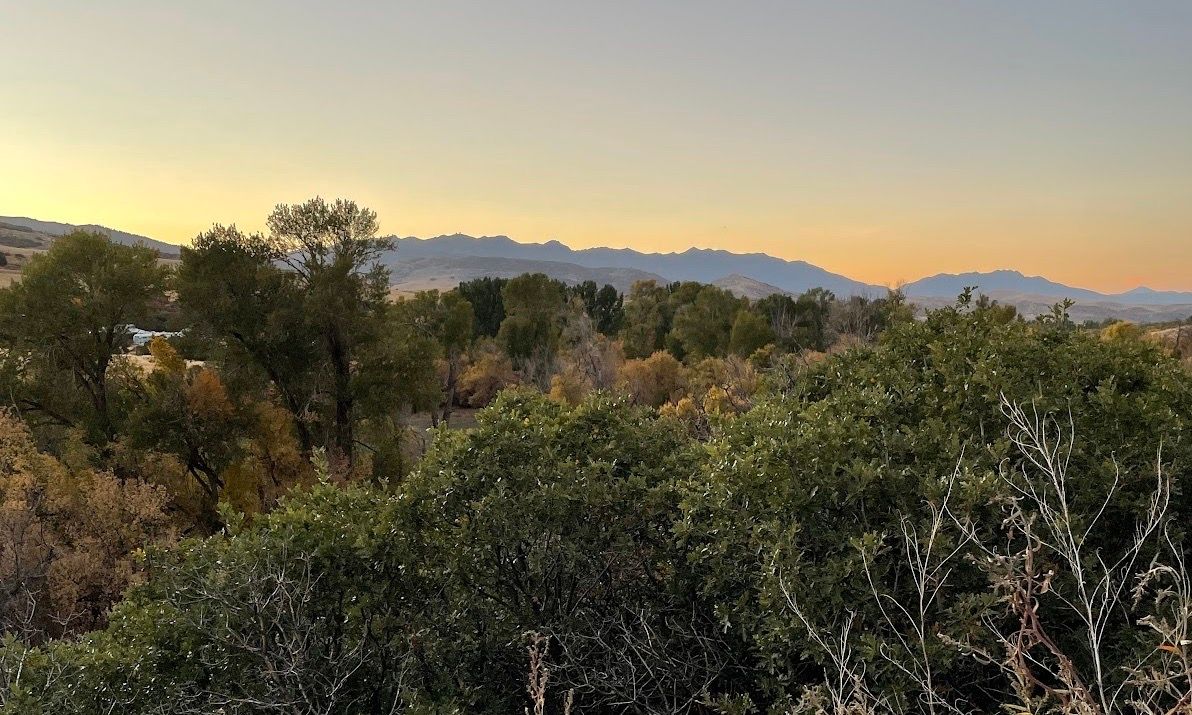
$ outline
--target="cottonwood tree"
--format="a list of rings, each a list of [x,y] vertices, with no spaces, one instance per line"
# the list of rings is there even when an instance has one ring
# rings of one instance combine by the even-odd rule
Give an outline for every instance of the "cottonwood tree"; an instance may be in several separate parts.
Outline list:
[[[350,469],[358,443],[354,429],[362,416],[357,409],[362,383],[376,384],[368,373],[382,363],[386,332],[388,272],[378,260],[391,241],[377,237],[377,214],[346,199],[329,202],[317,197],[302,204],[277,206],[267,219],[268,235],[250,234],[219,227],[197,238],[193,249],[183,251],[179,283],[180,300],[202,324],[235,348],[234,354],[264,373],[294,417],[305,449],[325,443],[339,466]]]
[[[127,433],[135,446],[176,455],[212,507],[218,500],[224,484],[224,471],[237,453],[239,441],[247,431],[242,417],[217,373],[209,367],[188,368],[176,350],[161,337],[152,339],[149,348],[154,360],[153,368],[141,381],[141,399],[130,415]]]
[[[432,425],[448,422],[456,404],[459,382],[467,349],[471,343],[475,319],[471,303],[457,291],[443,293],[433,290],[418,293],[411,298],[399,299],[392,308],[393,322],[396,332],[406,336],[406,340],[420,340],[417,346],[406,346],[441,359],[440,379],[432,397],[428,385],[421,381],[421,390],[408,390],[404,396],[407,402],[416,407],[430,409]],[[423,405],[429,399],[433,404]]]
[[[522,275],[509,281],[504,287],[502,293],[506,316],[498,333],[498,340],[512,360],[515,367],[523,371],[527,379],[545,388],[552,373],[561,338],[561,319],[565,304],[565,285],[541,273]]]
[[[495,338],[505,317],[505,309],[502,294],[507,279],[492,277],[482,277],[469,281],[461,282],[456,290],[472,305],[475,318],[473,325],[473,338],[485,337]]]
[[[789,351],[808,350],[821,351],[827,348],[831,337],[829,327],[830,314],[837,302],[833,292],[820,288],[815,288],[796,297],[780,294],[773,294],[760,299],[754,306],[754,310],[766,319],[777,343],[783,349]]]
[[[739,311],[746,305],[747,301],[738,298],[728,291],[713,285],[703,285],[698,287],[690,301],[681,303],[675,310],[671,329],[668,335],[668,345],[673,347],[683,359],[698,359],[711,356],[723,356],[727,353],[734,321]],[[678,299],[682,292],[672,294],[672,299]]]
[[[174,285],[185,318],[222,348],[216,359],[242,387],[246,377],[261,374],[292,416],[303,451],[309,452],[315,445],[313,413],[317,407],[318,365],[317,335],[304,316],[304,294],[294,275],[278,268],[274,249],[261,234],[247,234],[234,227],[216,226],[196,237],[190,247],[183,247]]]
[[[653,281],[639,281],[634,283],[624,304],[621,334],[626,358],[646,358],[665,347],[665,338],[670,329],[670,324],[673,312],[669,303],[669,293],[666,287],[659,286]]]
[[[120,445],[120,471],[168,485],[175,505],[200,533],[210,533],[223,525],[215,507],[224,501],[249,514],[270,509],[283,493],[310,475],[309,461],[301,454],[292,421],[284,409],[271,402],[231,391],[213,365],[188,365],[167,341],[157,336],[148,344],[154,363],[135,383],[138,399],[129,414]],[[182,480],[171,479],[175,472]]]
[[[617,371],[623,359],[619,345],[598,329],[597,323],[588,312],[580,299],[573,297],[564,313],[561,340],[563,347],[562,361],[565,372],[569,372],[584,385],[585,391],[593,389],[608,390],[615,383]]]
[[[775,335],[766,320],[761,316],[749,309],[743,309],[738,312],[732,326],[729,342],[729,352],[740,357],[748,357],[757,350],[773,342]]]
[[[4,399],[34,424],[81,429],[94,444],[105,445],[116,435],[119,397],[112,388],[113,361],[128,341],[126,326],[146,319],[152,303],[163,296],[169,269],[159,264],[157,252],[147,247],[115,244],[102,234],[79,231],[57,238],[46,253],[32,258],[18,283],[0,291],[0,378],[4,383]]]
[[[295,272],[304,297],[305,318],[320,335],[322,352],[331,373],[331,399],[333,406],[332,446],[336,456],[350,464],[356,446],[354,437],[356,389],[355,378],[368,367],[356,360],[381,333],[387,295],[389,273],[378,261],[382,252],[392,247],[391,239],[376,237],[379,226],[376,213],[351,201],[339,199],[330,203],[315,197],[301,204],[277,206],[268,218],[269,240],[277,257]]]
[[[606,284],[598,288],[595,282],[590,280],[568,287],[567,292],[571,297],[580,298],[585,312],[591,320],[597,331],[604,335],[614,335],[620,330],[623,319],[623,296],[611,285]]]

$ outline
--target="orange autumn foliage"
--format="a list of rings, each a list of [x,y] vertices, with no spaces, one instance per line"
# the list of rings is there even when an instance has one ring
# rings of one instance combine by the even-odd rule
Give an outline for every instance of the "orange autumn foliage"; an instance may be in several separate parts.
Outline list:
[[[148,544],[169,543],[177,538],[166,509],[168,498],[164,489],[135,480],[121,480],[106,471],[71,471],[54,457],[38,451],[26,426],[8,414],[0,413],[0,630],[13,631],[35,641],[102,627],[109,609],[138,576],[134,554]]]

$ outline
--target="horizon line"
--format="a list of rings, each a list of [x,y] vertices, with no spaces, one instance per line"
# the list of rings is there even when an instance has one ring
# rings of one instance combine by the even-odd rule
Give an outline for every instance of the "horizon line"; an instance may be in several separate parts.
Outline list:
[[[1013,273],[1027,279],[1041,279],[1068,288],[1096,293],[1108,297],[1122,296],[1137,291],[1143,290],[1161,293],[1192,294],[1192,288],[1156,289],[1142,283],[1125,290],[1109,292],[1083,286],[1062,283],[1041,274],[1028,274],[1014,268],[1004,267],[981,270],[976,268],[956,271],[941,271],[925,274],[913,279],[900,279],[881,284],[853,278],[849,274],[798,258],[791,258],[759,251],[737,252],[726,248],[692,245],[681,251],[646,251],[630,246],[599,245],[579,248],[557,238],[549,238],[544,241],[520,240],[504,233],[477,235],[456,231],[429,236],[402,235],[396,232],[386,233],[378,237],[402,240],[432,241],[436,239],[460,237],[476,240],[504,239],[520,245],[531,246],[544,246],[555,243],[575,252],[598,250],[629,251],[642,255],[665,256],[680,256],[693,251],[726,253],[733,256],[749,257],[753,256],[770,258],[788,263],[802,263],[868,287],[895,290],[903,286],[929,279],[947,277],[960,277],[971,274]],[[90,226],[119,232],[173,246],[188,247],[193,243],[193,239],[181,242],[148,236],[94,222],[82,223],[71,223],[66,221],[41,219],[22,215],[9,215],[0,218],[10,218],[82,228]],[[226,225],[237,226],[235,222]],[[212,226],[219,224],[213,221]]]

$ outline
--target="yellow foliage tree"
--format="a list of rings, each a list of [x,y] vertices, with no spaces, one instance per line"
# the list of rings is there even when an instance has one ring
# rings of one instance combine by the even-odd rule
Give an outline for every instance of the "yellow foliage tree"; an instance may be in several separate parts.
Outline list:
[[[234,412],[235,408],[225,386],[215,371],[207,368],[203,368],[194,372],[193,376],[184,388],[184,392],[187,405],[191,412],[204,419],[226,419],[231,417]]]
[[[734,355],[728,358],[706,358],[690,368],[688,372],[689,391],[691,395],[705,405],[705,411],[711,413],[744,412],[750,405],[753,397],[760,388],[760,377],[752,362]],[[711,404],[715,409],[706,409]]]
[[[1143,331],[1136,325],[1127,321],[1117,321],[1102,329],[1100,333],[1101,339],[1105,341],[1136,340],[1142,339],[1143,335]]]
[[[11,631],[33,641],[86,631],[103,626],[108,611],[137,576],[134,554],[146,545],[172,542],[177,534],[166,509],[168,498],[163,488],[132,479],[119,479],[107,472],[69,470],[54,457],[37,451],[26,425],[9,415],[0,412],[0,631]]]
[[[647,358],[627,360],[622,364],[618,373],[617,388],[627,394],[635,403],[658,408],[667,402],[679,399],[683,395],[687,382],[686,372],[681,363],[668,352],[658,351]]]
[[[173,346],[166,340],[160,336],[155,336],[150,341],[148,345],[149,352],[153,359],[154,369],[163,371],[170,374],[180,375],[185,372],[186,365],[185,361]]]
[[[485,351],[480,353],[459,378],[458,392],[461,402],[473,407],[485,407],[503,389],[509,386],[518,384],[519,380],[508,357],[497,351]]]
[[[296,486],[307,485],[313,482],[313,468],[303,456],[289,413],[281,407],[267,403],[255,405],[251,437],[244,442],[245,456],[229,467],[224,474],[223,500],[246,515],[270,510],[287,491]]]
[[[591,390],[591,386],[584,375],[573,366],[568,365],[559,373],[552,376],[549,394],[550,399],[561,404],[572,406],[577,405]]]

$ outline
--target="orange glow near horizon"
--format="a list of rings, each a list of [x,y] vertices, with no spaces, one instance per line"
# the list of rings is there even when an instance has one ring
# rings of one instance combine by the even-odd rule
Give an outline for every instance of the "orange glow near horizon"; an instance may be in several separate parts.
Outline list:
[[[1192,5],[1170,2],[1073,10],[921,4],[870,7],[761,2],[748,15],[725,5],[656,6],[628,8],[525,2],[498,11],[488,5],[338,8],[326,2],[242,3],[221,0],[189,7],[124,0],[103,7],[84,2],[7,7],[0,70],[8,98],[0,115],[0,214],[107,226],[179,244],[218,221],[258,230],[272,205],[319,196],[351,198],[378,211],[384,233],[425,237],[453,232],[665,252],[705,247],[799,259],[866,282],[893,285],[937,273],[1008,268],[1110,293],[1140,286],[1192,291],[1192,82]]]

